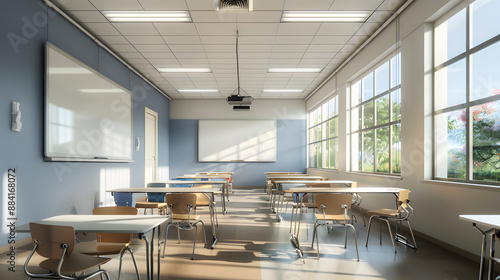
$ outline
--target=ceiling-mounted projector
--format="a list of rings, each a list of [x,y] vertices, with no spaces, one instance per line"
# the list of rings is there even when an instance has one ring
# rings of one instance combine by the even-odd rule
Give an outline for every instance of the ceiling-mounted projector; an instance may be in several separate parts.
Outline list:
[[[251,105],[252,101],[253,101],[253,97],[251,96],[229,95],[226,100],[229,105]]]

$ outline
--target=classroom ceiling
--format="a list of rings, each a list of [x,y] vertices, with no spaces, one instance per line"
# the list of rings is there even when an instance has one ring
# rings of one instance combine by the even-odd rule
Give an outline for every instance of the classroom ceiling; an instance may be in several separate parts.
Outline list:
[[[236,34],[238,30],[240,85],[242,90],[256,99],[304,99],[313,91],[385,22],[407,0],[253,0],[253,12],[216,11],[213,0],[51,0],[56,5],[65,12],[165,93],[173,99],[224,99],[236,90],[238,84],[236,50]],[[282,11],[368,11],[372,14],[362,23],[337,22],[333,23],[312,22],[304,23],[281,23]],[[102,13],[106,11],[137,11],[188,11],[193,22],[186,23],[144,22],[110,22]],[[269,68],[322,68],[320,73],[268,73]],[[160,73],[157,68],[210,68],[210,73]],[[218,90],[215,92],[179,92],[192,89],[207,90]],[[293,92],[284,92],[285,88]]]

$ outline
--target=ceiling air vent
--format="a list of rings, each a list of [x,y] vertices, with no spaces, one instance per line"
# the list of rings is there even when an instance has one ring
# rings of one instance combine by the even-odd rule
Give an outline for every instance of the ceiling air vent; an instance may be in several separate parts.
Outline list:
[[[235,12],[242,11],[246,12],[254,10],[253,9],[253,0],[214,0],[214,3],[216,11],[220,12],[231,11],[237,11]]]

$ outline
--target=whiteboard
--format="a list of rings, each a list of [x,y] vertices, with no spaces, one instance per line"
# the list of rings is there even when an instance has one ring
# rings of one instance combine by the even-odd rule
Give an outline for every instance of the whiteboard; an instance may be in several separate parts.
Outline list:
[[[44,146],[45,160],[52,161],[81,161],[132,161],[132,93],[48,42],[46,48],[46,78],[45,101],[45,137]]]
[[[199,120],[198,149],[199,162],[237,162],[241,161],[248,162],[275,162],[277,151],[277,135],[276,120]]]

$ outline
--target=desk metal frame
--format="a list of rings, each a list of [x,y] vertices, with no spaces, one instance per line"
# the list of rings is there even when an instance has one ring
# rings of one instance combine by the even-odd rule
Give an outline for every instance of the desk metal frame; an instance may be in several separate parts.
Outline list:
[[[74,228],[76,232],[102,232],[125,233],[134,233],[139,234],[139,238],[144,240],[146,244],[146,255],[147,279],[152,280],[154,272],[154,243],[147,238],[146,234],[152,230],[152,239],[154,239],[154,235],[156,228],[158,233],[158,266],[157,279],[160,279],[160,246],[161,233],[160,226],[168,220],[165,216],[124,215],[59,215],[33,222],[40,224],[62,226],[70,226]],[[29,232],[29,224],[18,226],[17,232]]]
[[[465,221],[472,222],[473,227],[482,234],[481,247],[480,267],[479,272],[479,280],[482,280],[484,276],[485,262],[486,241],[489,235],[491,240],[490,241],[490,256],[494,258],[495,252],[495,246],[496,236],[495,231],[500,229],[500,215],[459,215],[459,219]],[[493,261],[489,258],[488,265],[488,274],[487,279],[492,279],[493,275]],[[490,229],[483,230],[478,227],[478,224],[482,226],[488,227]]]
[[[217,182],[222,185],[222,189],[223,193],[222,196],[226,198],[228,202],[229,200],[229,183],[228,176],[226,175],[214,175],[188,174],[189,175],[177,176],[176,179],[190,179],[194,180],[190,182],[196,182],[200,185],[200,182],[206,182],[203,184],[216,184],[216,182]],[[212,179],[224,179],[224,181],[215,181],[209,180]],[[208,181],[199,181],[195,179],[209,179]],[[223,214],[227,212],[226,211],[225,208]]]

